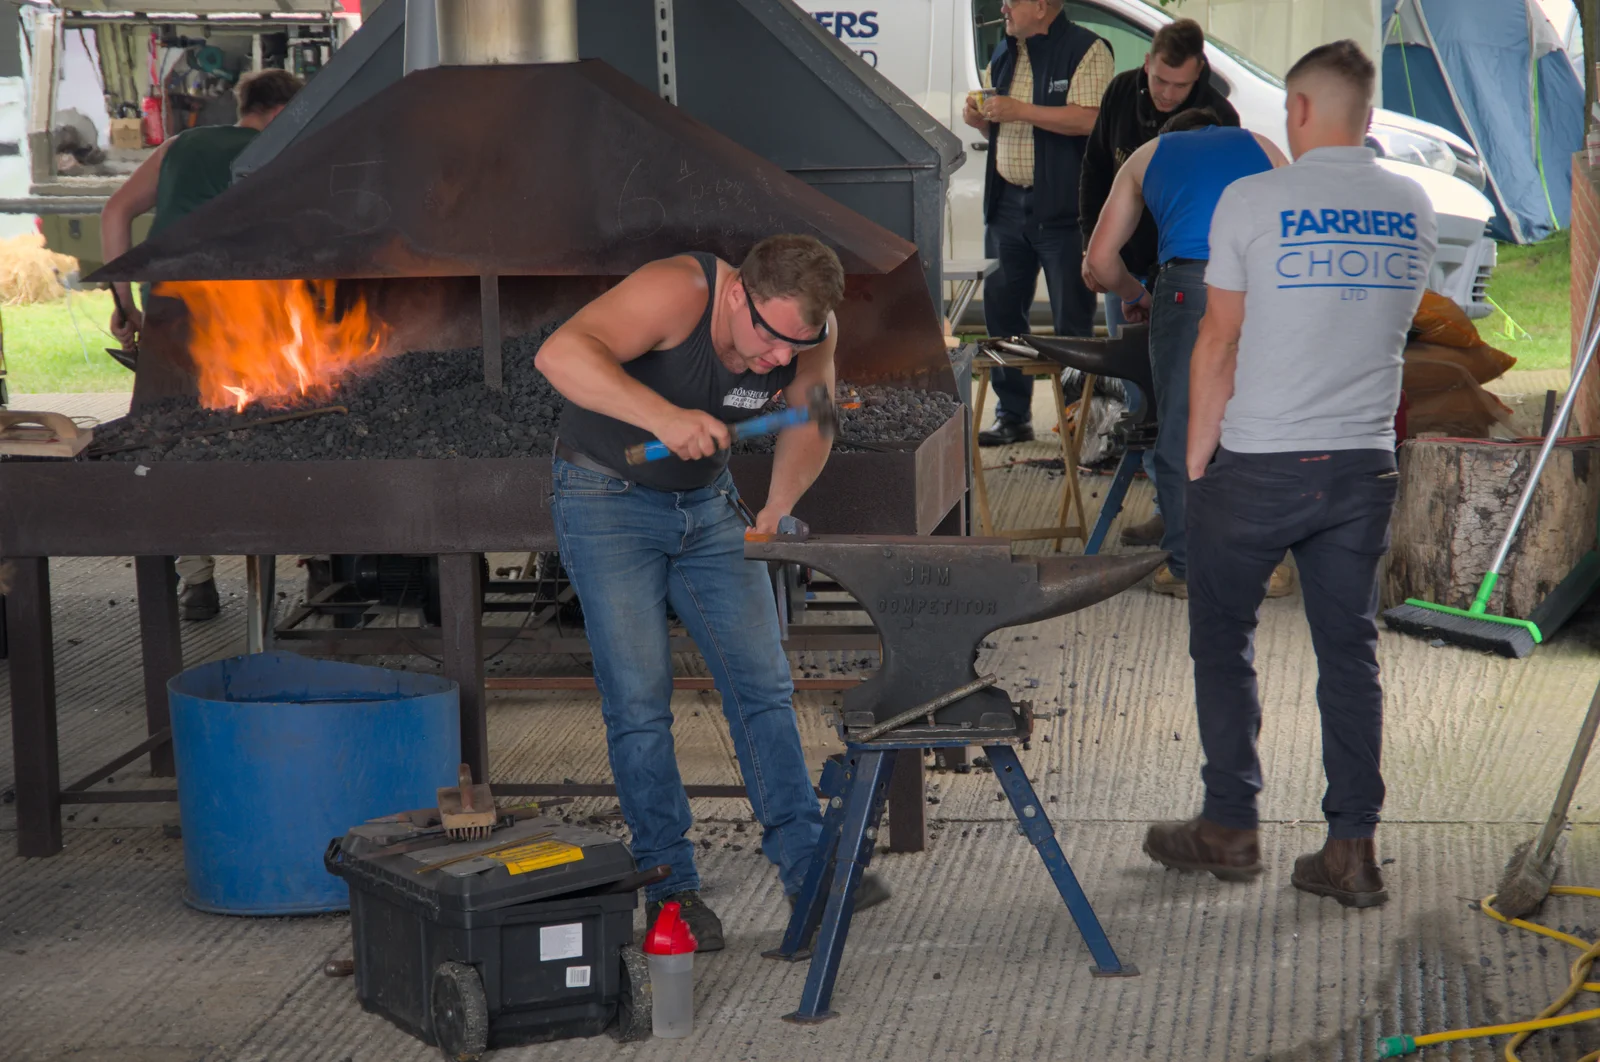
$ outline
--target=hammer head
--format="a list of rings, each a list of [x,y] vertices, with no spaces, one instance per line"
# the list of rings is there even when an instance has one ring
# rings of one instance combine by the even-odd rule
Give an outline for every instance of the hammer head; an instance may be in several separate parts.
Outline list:
[[[832,395],[826,386],[819,384],[811,387],[808,391],[807,407],[810,421],[815,423],[823,438],[832,439],[837,433],[839,424],[836,406]]]

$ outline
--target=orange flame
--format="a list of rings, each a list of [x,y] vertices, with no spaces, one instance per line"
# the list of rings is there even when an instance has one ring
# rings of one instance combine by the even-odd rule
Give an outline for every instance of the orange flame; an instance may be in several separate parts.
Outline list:
[[[186,304],[190,323],[189,352],[197,373],[201,404],[209,408],[233,408],[241,412],[251,402],[274,408],[292,405],[303,397],[322,398],[332,391],[341,375],[370,366],[384,355],[389,330],[370,313],[364,298],[336,311],[334,281],[328,280],[166,282],[158,286],[158,294],[178,298]]]

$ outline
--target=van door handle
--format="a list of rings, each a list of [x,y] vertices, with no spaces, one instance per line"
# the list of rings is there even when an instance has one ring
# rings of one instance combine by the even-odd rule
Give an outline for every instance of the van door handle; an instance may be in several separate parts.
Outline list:
[[[989,148],[988,142],[984,141],[979,141],[977,142],[973,142],[969,145],[972,150],[976,152],[987,152]]]

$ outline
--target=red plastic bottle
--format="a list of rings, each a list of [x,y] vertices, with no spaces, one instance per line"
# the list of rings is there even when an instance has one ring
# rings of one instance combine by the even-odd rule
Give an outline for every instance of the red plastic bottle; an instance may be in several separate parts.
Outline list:
[[[653,1003],[653,1032],[656,1037],[673,1038],[688,1036],[693,1026],[693,962],[697,942],[690,928],[681,918],[681,906],[675,901],[667,901],[646,936],[643,947],[649,962]]]
[[[159,146],[165,139],[161,99],[156,96],[146,96],[142,102],[142,134],[145,145],[149,147]]]

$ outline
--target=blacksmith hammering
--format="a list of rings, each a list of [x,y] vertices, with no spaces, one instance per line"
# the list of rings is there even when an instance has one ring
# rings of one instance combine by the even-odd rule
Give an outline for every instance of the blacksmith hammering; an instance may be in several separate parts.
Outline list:
[[[995,630],[1071,613],[1112,597],[1154,571],[1166,559],[1163,553],[1078,557],[1013,557],[1008,539],[893,536],[746,536],[747,559],[798,563],[830,575],[865,607],[883,640],[883,665],[871,678],[844,694],[842,716],[847,738],[858,739],[872,728],[971,684],[974,690],[940,710],[936,726],[912,722],[892,732],[897,741],[947,735],[954,729],[971,731],[972,744],[1026,735],[1027,725],[1004,690],[981,684],[973,666],[983,638]]]

